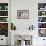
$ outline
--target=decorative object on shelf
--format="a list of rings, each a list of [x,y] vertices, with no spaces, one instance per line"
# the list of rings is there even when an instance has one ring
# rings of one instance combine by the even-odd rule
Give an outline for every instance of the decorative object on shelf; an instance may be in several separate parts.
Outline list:
[[[11,30],[16,30],[16,26],[12,23],[11,24]]]
[[[29,10],[17,10],[17,19],[29,19]]]
[[[46,29],[39,29],[39,37],[46,37]]]
[[[46,22],[46,17],[38,17],[38,22]]]
[[[42,11],[42,16],[46,16],[46,11]]]
[[[9,22],[7,21],[8,17],[0,17],[0,22]]]
[[[8,6],[5,6],[5,10],[8,10]]]
[[[46,23],[38,23],[38,28],[46,28]]]
[[[8,23],[0,23],[0,29],[3,30],[8,30]]]
[[[38,17],[38,22],[42,22],[42,18],[40,17]]]
[[[5,35],[5,37],[8,37],[8,23],[0,23],[0,35]]]
[[[42,15],[45,15],[45,12],[42,12]]]
[[[32,25],[29,27],[29,30],[34,30],[35,27]]]
[[[38,10],[46,10],[46,3],[38,3]]]
[[[0,5],[0,9],[1,11],[1,7]]]
[[[0,16],[8,16],[8,11],[0,11]]]
[[[40,10],[44,10],[44,8],[40,8]]]
[[[46,16],[46,11],[38,11],[38,16]]]
[[[0,10],[8,10],[8,3],[0,3]],[[6,7],[5,8],[5,6],[6,6]]]

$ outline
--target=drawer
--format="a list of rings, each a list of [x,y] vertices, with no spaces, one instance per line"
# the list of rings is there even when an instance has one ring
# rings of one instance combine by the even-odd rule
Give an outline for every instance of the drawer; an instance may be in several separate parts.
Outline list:
[[[8,43],[8,39],[6,38],[2,38],[1,36],[0,41],[0,45],[7,45]]]

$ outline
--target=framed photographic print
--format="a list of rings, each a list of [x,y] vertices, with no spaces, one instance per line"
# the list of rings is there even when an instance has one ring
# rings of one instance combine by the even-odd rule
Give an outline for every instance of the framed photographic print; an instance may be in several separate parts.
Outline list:
[[[29,10],[17,10],[17,19],[29,19]]]

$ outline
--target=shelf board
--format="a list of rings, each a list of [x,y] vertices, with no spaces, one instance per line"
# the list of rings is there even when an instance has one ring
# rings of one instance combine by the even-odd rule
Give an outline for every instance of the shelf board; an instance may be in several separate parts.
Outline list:
[[[0,16],[1,17],[9,17],[7,16]]]
[[[37,22],[40,23],[46,23],[46,22]]]
[[[46,15],[42,16],[37,16],[40,17],[46,17]]]
[[[1,11],[9,11],[7,10],[0,10]]]
[[[46,11],[46,10],[37,10],[40,11]]]
[[[37,28],[40,29],[46,29],[46,28]]]
[[[0,22],[1,23],[9,23],[7,22]]]

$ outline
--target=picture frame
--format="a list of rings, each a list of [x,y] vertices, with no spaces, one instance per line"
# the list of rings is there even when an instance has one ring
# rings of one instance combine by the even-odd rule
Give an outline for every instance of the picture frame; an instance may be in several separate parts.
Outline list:
[[[29,10],[17,10],[17,19],[29,19]]]

